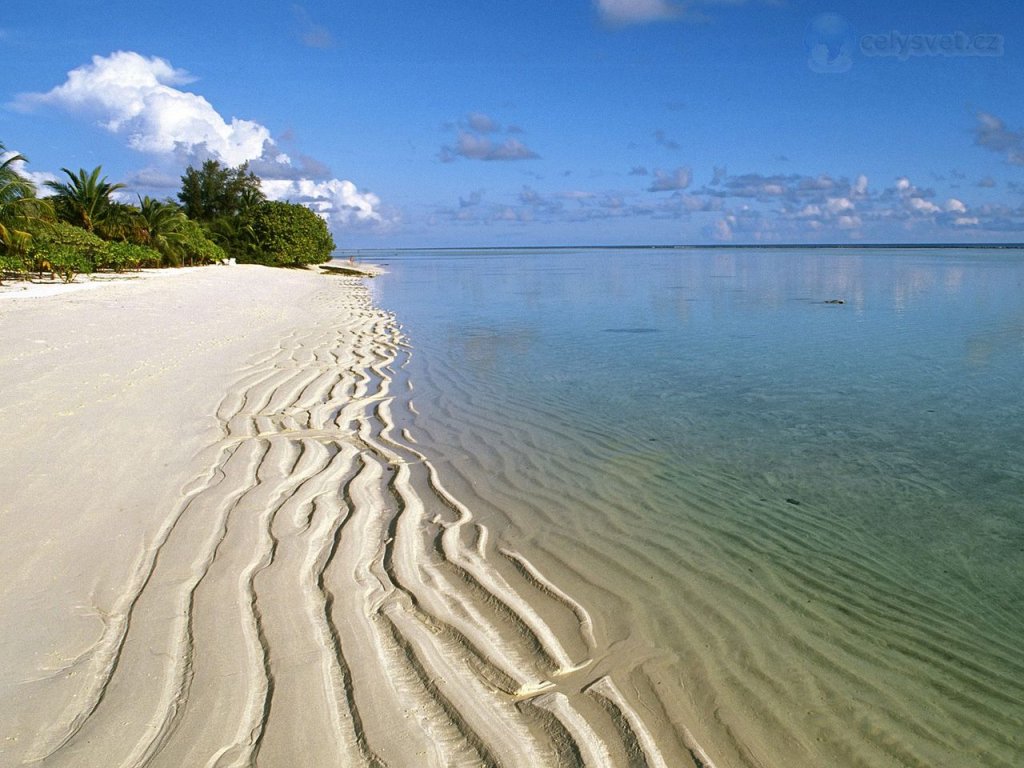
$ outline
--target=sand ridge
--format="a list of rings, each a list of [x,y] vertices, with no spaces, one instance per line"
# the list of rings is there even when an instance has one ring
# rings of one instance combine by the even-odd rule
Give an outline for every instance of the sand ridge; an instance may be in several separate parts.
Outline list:
[[[0,720],[15,725],[0,747],[4,763],[53,766],[534,765],[713,765],[688,732],[673,725],[642,673],[622,674],[588,609],[476,521],[471,511],[450,492],[416,435],[413,384],[402,372],[412,353],[395,317],[376,308],[362,280],[235,267],[206,270],[180,281],[109,287],[3,315],[0,324],[20,339],[6,352],[2,428],[17,437],[3,448],[18,472],[3,517],[15,530],[2,544],[6,561],[24,563],[0,604],[5,626],[32,626],[21,640],[5,641]],[[69,411],[51,403],[62,385],[81,396]],[[21,482],[45,454],[54,472],[34,482]],[[61,345],[59,323],[76,322],[80,330]]]

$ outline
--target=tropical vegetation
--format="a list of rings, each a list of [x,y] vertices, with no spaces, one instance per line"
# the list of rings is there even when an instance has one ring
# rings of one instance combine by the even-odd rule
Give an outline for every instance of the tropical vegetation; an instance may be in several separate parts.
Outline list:
[[[99,166],[91,170],[61,168],[63,178],[44,181],[43,194],[22,170],[29,162],[23,155],[9,152],[0,141],[0,279],[50,275],[71,282],[80,274],[103,270],[118,272],[143,268],[193,266],[232,260],[276,266],[298,266],[329,261],[335,245],[324,219],[301,204],[267,200],[258,177],[244,164],[231,168],[211,159],[185,171],[176,200],[139,197],[136,205],[123,200],[124,184],[110,182]]]
[[[258,244],[254,261],[274,266],[289,266],[323,262],[329,259],[335,244],[322,219],[308,208],[290,203],[269,201],[262,203],[256,210],[251,224],[254,240]]]

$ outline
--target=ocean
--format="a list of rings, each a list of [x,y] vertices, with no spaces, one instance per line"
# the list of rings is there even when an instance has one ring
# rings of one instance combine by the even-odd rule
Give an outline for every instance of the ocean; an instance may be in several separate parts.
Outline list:
[[[493,537],[519,551],[592,612],[606,649],[604,669],[635,670],[664,695],[668,718],[686,728],[718,766],[1018,766],[1024,764],[1024,262],[1024,251],[1013,249],[766,248],[568,249],[403,250],[359,254],[389,271],[372,282],[374,302],[396,315],[412,354],[401,372],[413,403],[419,448]]]

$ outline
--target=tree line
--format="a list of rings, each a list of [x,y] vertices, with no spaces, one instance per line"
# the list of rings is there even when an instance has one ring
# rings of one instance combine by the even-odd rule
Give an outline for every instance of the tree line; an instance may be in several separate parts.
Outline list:
[[[323,218],[300,204],[267,200],[259,179],[245,164],[231,168],[211,159],[185,171],[177,200],[140,196],[136,205],[119,201],[113,194],[126,185],[109,182],[98,166],[93,171],[61,169],[66,179],[44,182],[50,194],[43,197],[33,182],[17,171],[26,158],[13,153],[0,163],[0,279],[51,273],[70,283],[76,275],[101,270],[117,271],[216,263],[231,258],[243,263],[289,266],[326,262],[336,246]],[[0,159],[8,154],[0,141]]]

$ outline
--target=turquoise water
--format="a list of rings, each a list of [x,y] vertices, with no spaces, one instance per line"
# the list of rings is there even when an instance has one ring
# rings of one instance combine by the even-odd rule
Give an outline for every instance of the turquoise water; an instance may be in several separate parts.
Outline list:
[[[544,564],[546,573],[597,608],[607,635],[658,685],[674,686],[679,717],[720,765],[1014,766],[1024,764],[1024,253],[1018,250],[584,250],[375,253],[367,257],[390,271],[373,283],[377,303],[396,313],[414,350],[408,370],[426,448],[491,529]]]

